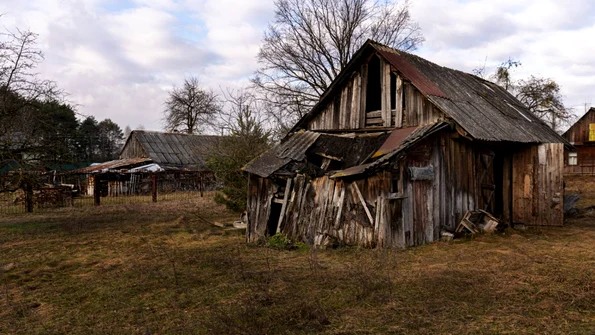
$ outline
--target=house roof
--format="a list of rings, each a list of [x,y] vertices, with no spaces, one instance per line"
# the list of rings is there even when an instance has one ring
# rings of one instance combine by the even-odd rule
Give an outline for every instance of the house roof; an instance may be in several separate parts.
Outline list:
[[[595,107],[592,107],[584,114],[566,130],[562,136],[566,138],[567,134],[578,124],[588,115],[592,113],[595,113]]]
[[[501,141],[535,143],[567,143],[564,139],[534,115],[519,101],[502,87],[471,74],[441,66],[414,55],[393,49],[373,41],[369,40],[354,54],[352,59],[323,95],[317,105],[297,123],[293,130],[305,127],[308,121],[320,112],[328,101],[341,88],[341,84],[350,78],[351,74],[359,68],[369,54],[378,53],[406,80],[414,86],[429,100],[444,113],[458,124],[475,139],[491,141]]]
[[[207,135],[194,135],[179,133],[169,133],[153,131],[139,130],[134,130],[129,137],[125,146],[129,144],[132,138],[135,138],[142,147],[147,157],[165,169],[172,168],[180,168],[192,170],[202,170],[206,169],[206,155],[213,150],[219,142],[219,136]]]

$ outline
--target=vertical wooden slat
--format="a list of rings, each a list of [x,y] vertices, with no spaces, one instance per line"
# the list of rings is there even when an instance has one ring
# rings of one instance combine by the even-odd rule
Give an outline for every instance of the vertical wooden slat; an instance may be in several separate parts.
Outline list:
[[[382,59],[381,60],[381,100],[381,107],[383,123],[384,127],[390,127],[392,119],[390,94],[391,96],[390,87],[390,72],[391,74],[390,64]]]
[[[359,127],[363,128],[365,127],[366,107],[367,84],[368,70],[367,64],[363,64],[361,70],[361,79],[360,102],[359,125]]]
[[[353,94],[352,94],[351,113],[349,122],[349,128],[354,129],[360,128],[360,120],[362,112],[361,105],[361,92],[362,88],[361,81],[361,76],[358,72],[354,77]]]
[[[403,83],[401,78],[398,74],[397,76],[396,83],[396,108],[395,123],[395,127],[399,128],[403,126],[402,124],[403,118],[403,103],[402,105],[403,97],[402,98],[403,90],[403,86],[402,88]]]

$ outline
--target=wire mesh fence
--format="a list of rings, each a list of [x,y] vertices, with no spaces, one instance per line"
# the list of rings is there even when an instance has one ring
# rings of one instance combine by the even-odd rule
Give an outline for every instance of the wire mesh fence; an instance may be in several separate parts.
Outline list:
[[[0,215],[7,215],[31,212],[38,212],[67,207],[79,208],[83,207],[146,203],[169,201],[191,200],[203,196],[205,191],[215,190],[217,184],[212,174],[205,172],[177,172],[133,173],[109,173],[82,175],[75,175],[53,176],[54,181],[59,180],[55,185],[45,183],[34,187],[23,186],[15,190],[7,191],[0,191]]]

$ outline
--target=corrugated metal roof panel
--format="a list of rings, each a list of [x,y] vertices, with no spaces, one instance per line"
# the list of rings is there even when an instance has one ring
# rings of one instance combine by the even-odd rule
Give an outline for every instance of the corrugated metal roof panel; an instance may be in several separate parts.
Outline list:
[[[290,138],[280,145],[277,154],[280,158],[290,158],[299,161],[304,159],[306,150],[317,140],[320,135],[321,134],[313,132],[307,131],[294,133]]]
[[[249,163],[243,168],[244,171],[258,175],[265,178],[281,168],[293,160],[298,161],[304,160],[306,151],[314,144],[320,135],[321,134],[308,131],[302,131],[293,134],[282,143],[274,147]]]
[[[135,136],[150,158],[161,165],[174,166],[185,169],[198,170],[205,170],[205,156],[214,150],[219,142],[220,137],[211,135],[194,135],[179,133],[168,133],[139,130],[134,130],[131,136]]]
[[[469,133],[474,138],[492,141],[503,141],[533,143],[566,143],[566,141],[534,115],[514,97],[501,87],[470,74],[440,66],[417,56],[404,52],[399,51],[389,52],[382,50],[378,51],[400,71],[403,66],[402,74],[444,112],[451,117]],[[424,77],[420,79],[419,75],[409,68],[414,67]],[[427,85],[429,81],[438,88],[440,92]],[[400,54],[400,58],[392,56],[396,53]],[[412,78],[408,78],[408,73],[412,73]]]

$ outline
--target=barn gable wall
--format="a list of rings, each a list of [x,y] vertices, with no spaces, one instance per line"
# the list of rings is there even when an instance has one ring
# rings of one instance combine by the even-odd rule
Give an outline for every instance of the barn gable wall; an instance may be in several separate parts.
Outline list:
[[[416,88],[409,82],[403,79],[393,67],[380,56],[374,56],[379,60],[380,66],[369,66],[370,59],[357,70],[353,72],[350,79],[337,89],[335,95],[326,98],[327,103],[321,107],[321,111],[308,122],[307,130],[345,130],[387,128],[395,128],[425,125],[444,118],[443,114]],[[372,107],[368,106],[370,97],[380,100],[372,102]],[[371,89],[380,90],[379,94],[369,94]],[[371,71],[377,71],[375,76],[370,76]],[[371,77],[376,83],[369,82]]]
[[[590,142],[595,145],[595,141],[589,141],[589,136],[590,124],[595,124],[595,108],[591,108],[588,112],[571,127],[564,133],[563,137],[567,139],[571,144],[576,145],[582,145],[587,144]]]
[[[140,143],[134,134],[132,134],[130,139],[126,142],[125,146],[122,150],[120,157],[121,159],[132,158],[145,157],[149,157]]]

